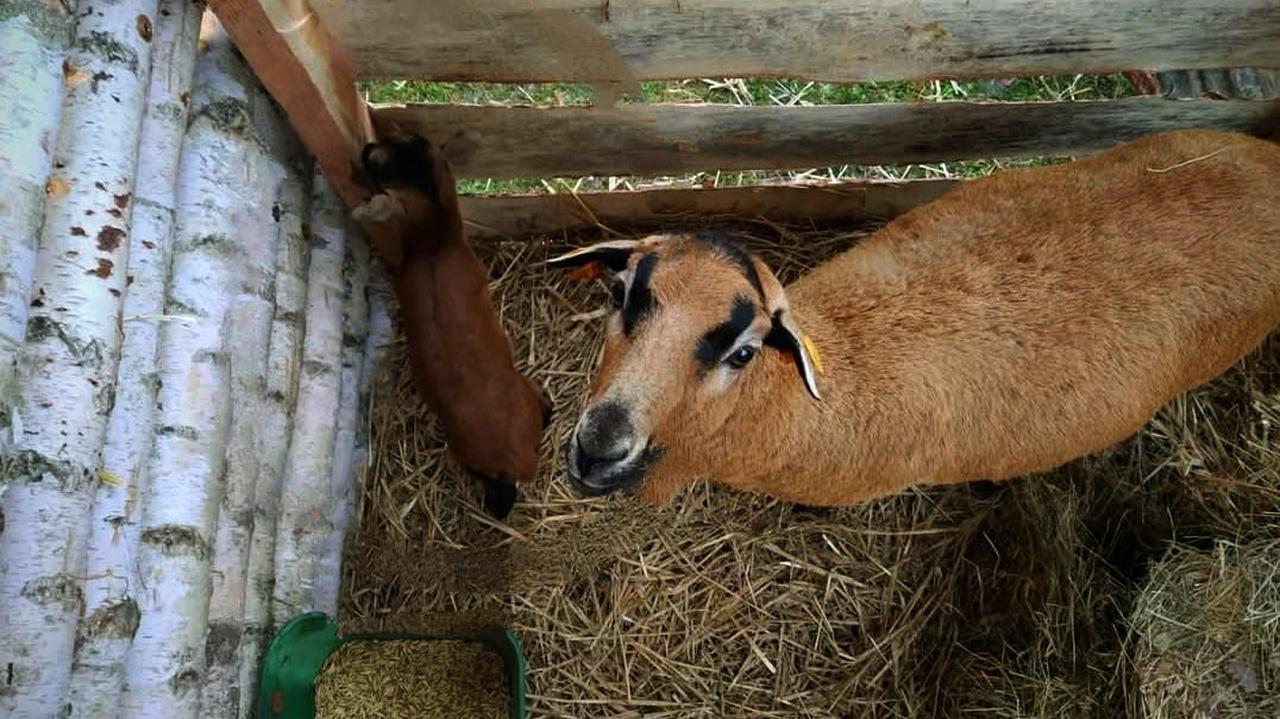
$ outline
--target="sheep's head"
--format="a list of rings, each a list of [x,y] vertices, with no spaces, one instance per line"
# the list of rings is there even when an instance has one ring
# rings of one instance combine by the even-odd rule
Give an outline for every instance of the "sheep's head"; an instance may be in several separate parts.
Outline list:
[[[728,422],[743,403],[780,378],[818,399],[814,362],[806,338],[790,310],[781,284],[763,262],[726,238],[667,234],[634,241],[603,242],[550,260],[553,265],[569,267],[596,263],[608,271],[613,307],[600,365],[592,384],[590,396],[567,447],[568,472],[576,490],[587,495],[601,495],[620,490],[663,503],[678,487],[678,481],[716,475],[712,451]],[[645,482],[660,464],[679,468],[679,476],[664,476],[660,486]]]

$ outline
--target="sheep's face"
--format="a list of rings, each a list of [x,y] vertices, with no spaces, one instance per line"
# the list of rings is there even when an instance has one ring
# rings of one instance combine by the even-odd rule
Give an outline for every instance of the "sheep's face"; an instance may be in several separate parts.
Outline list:
[[[741,401],[778,376],[776,370],[785,364],[788,379],[818,395],[803,334],[794,324],[780,283],[762,262],[725,238],[682,236],[652,236],[638,241],[607,242],[578,250],[550,261],[562,267],[595,263],[607,268],[613,305],[599,369],[593,380],[589,400],[567,445],[568,472],[576,490],[587,495],[601,495],[620,490],[663,502],[684,482],[699,476],[715,476],[713,449],[726,440],[723,430]],[[661,487],[645,486],[652,470],[661,464],[678,470],[665,473]]]

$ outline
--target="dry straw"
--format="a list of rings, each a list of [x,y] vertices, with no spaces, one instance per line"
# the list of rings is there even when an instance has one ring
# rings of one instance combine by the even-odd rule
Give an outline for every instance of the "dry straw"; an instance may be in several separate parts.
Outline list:
[[[1163,556],[1170,540],[1280,538],[1280,341],[1275,340],[1212,385],[1172,403],[1139,437],[1101,455],[1025,481],[916,491],[856,508],[814,511],[698,484],[660,510],[622,498],[582,501],[565,487],[561,446],[575,419],[600,346],[605,288],[597,283],[574,282],[545,269],[542,261],[566,243],[509,243],[481,248],[491,268],[495,296],[522,366],[549,389],[558,410],[540,481],[526,489],[508,525],[494,524],[478,508],[479,489],[447,458],[432,416],[416,399],[402,347],[392,354],[377,383],[372,411],[373,452],[361,509],[362,525],[347,547],[342,615],[349,629],[443,631],[505,622],[525,641],[530,667],[531,717],[922,717],[927,716],[1050,717],[1139,716],[1141,676],[1134,671],[1130,611],[1151,563]],[[854,243],[864,231],[815,231],[754,224],[739,230],[785,280]]]
[[[1280,541],[1261,541],[1241,545],[1221,540],[1205,550],[1179,546],[1152,570],[1150,580],[1136,601],[1132,624],[1138,639],[1134,656],[1142,706],[1150,719],[1181,719],[1185,717],[1280,717]]]

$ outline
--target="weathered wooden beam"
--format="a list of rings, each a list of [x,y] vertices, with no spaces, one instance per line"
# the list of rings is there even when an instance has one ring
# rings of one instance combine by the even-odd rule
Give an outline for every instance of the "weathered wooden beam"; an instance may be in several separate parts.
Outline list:
[[[1159,92],[1166,97],[1210,97],[1220,99],[1274,99],[1280,96],[1280,70],[1245,68],[1161,72],[1156,74]]]
[[[950,179],[893,183],[847,183],[828,185],[782,185],[711,189],[678,189],[542,195],[488,196],[462,196],[459,201],[470,238],[483,240],[514,239],[602,227],[614,230],[633,230],[697,222],[762,220],[819,226],[862,219],[888,219],[933,200],[959,183]]]
[[[339,196],[350,206],[364,199],[365,194],[355,182],[351,172],[352,164],[364,143],[373,136],[366,106],[355,87],[355,66],[343,46],[334,39],[305,0],[209,0],[209,4],[258,78],[284,110],[296,131]]]
[[[390,121],[444,143],[460,177],[500,178],[598,175],[660,175],[711,170],[792,169],[851,164],[900,164],[991,157],[1074,156],[1097,151],[1158,131],[1194,127],[1232,129],[1259,134],[1269,131],[1280,117],[1280,102],[1194,100],[1173,101],[1156,98],[1136,98],[1114,101],[1046,103],[930,103],[779,107],[741,107],[722,105],[624,105],[611,108],[510,108],[452,105],[386,106],[375,110],[375,122]]]
[[[695,77],[790,77],[838,81],[1053,74],[1250,66],[1280,67],[1280,7],[1272,0],[1075,0],[1071,2],[1029,3],[1019,0],[796,0],[784,3],[773,0],[631,0],[611,3],[598,0],[480,0],[440,2],[413,0],[313,0],[315,7],[352,52],[364,79],[409,78],[511,82],[572,81],[592,83]]]

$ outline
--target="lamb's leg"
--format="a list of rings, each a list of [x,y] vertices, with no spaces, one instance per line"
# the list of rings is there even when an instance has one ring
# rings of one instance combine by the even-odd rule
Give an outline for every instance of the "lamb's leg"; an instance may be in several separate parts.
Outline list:
[[[371,196],[368,200],[352,209],[351,214],[352,218],[361,223],[382,223],[405,215],[405,210],[403,204],[390,194],[382,193]]]

